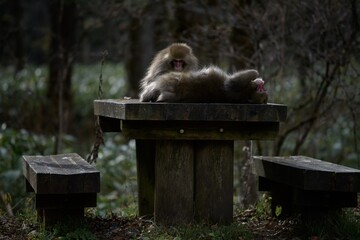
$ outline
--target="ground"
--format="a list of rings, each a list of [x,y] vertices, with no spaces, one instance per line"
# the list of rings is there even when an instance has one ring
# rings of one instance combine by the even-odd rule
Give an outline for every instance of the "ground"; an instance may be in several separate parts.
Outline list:
[[[319,234],[311,234],[304,232],[299,218],[294,218],[282,220],[270,217],[263,213],[259,213],[259,209],[252,208],[237,213],[234,218],[234,223],[229,226],[205,225],[191,225],[173,228],[156,227],[152,220],[148,220],[136,217],[120,217],[113,215],[103,218],[92,216],[87,216],[83,226],[70,231],[66,228],[49,231],[44,231],[42,227],[37,223],[23,217],[11,217],[4,215],[0,215],[0,240],[46,239],[99,239],[114,240],[137,239],[149,240],[152,239],[169,239],[173,240],[188,239],[239,239],[243,240],[248,239],[273,239],[277,240],[284,239],[291,239],[295,240],[306,239],[310,240],[329,239],[329,229],[318,228]],[[335,224],[330,226],[337,236],[333,235],[335,239],[359,239],[360,207],[350,209],[350,215],[353,220],[345,226],[343,221],[341,226],[342,230],[336,228]],[[349,231],[352,231],[349,236]]]
[[[156,228],[153,221],[139,218],[129,218],[113,216],[106,217],[108,218],[90,217],[86,217],[86,225],[89,230],[96,239],[118,240],[127,239],[151,239],[151,236],[156,236],[156,234],[161,234],[167,236],[167,239],[177,239],[170,236],[177,233],[173,231],[168,233],[150,233]],[[248,230],[252,233],[252,237],[259,239],[287,239],[293,232],[296,221],[292,220],[280,221],[270,217],[259,219],[261,218],[256,217],[255,209],[243,211],[234,217],[234,222],[244,226]],[[27,239],[41,239],[40,228],[38,224],[34,223],[29,223],[25,220],[20,218],[10,217],[3,215],[0,218],[0,240]],[[211,231],[215,232],[214,228],[221,228],[218,226],[209,226],[209,236],[201,238],[204,239],[217,239],[216,235],[210,233]],[[240,236],[235,239],[247,239]],[[50,236],[43,236],[45,240]],[[78,233],[83,235],[85,233]]]

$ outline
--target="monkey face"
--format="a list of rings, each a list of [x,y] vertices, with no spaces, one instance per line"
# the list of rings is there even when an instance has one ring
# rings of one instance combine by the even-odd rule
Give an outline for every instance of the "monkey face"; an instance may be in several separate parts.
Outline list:
[[[184,71],[184,70],[186,66],[186,64],[184,60],[178,59],[174,59],[170,62],[171,68],[175,71]]]
[[[261,93],[265,93],[266,91],[265,87],[265,83],[261,78],[257,78],[254,80],[253,81],[256,85],[256,92]]]

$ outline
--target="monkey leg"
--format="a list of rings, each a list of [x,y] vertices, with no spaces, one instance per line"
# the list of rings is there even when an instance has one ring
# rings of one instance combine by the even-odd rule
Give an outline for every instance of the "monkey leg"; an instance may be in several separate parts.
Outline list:
[[[268,96],[267,92],[254,92],[251,96],[249,100],[250,103],[259,104],[266,104],[268,100]]]
[[[257,70],[253,69],[249,69],[247,70],[239,71],[231,75],[229,79],[224,83],[227,85],[233,86],[231,87],[240,89],[245,87],[250,84],[250,82],[258,78],[259,74]]]

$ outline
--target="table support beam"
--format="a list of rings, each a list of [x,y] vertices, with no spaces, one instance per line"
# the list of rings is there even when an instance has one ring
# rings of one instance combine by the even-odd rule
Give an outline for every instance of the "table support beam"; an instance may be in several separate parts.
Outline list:
[[[195,218],[199,221],[207,221],[213,223],[231,223],[233,216],[233,165],[234,141],[196,141],[195,162],[195,187],[196,191],[195,198]]]
[[[194,190],[194,154],[192,141],[181,141],[171,140],[165,141],[158,140],[156,146],[155,173],[155,222],[160,224],[171,225],[192,222],[193,218],[194,200],[193,202]]]

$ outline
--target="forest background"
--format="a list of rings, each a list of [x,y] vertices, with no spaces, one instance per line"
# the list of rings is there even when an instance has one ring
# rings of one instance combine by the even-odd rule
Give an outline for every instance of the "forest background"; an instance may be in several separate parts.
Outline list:
[[[43,155],[70,152],[77,152],[85,158],[89,155],[95,139],[93,100],[99,98],[99,80],[101,74],[101,98],[137,97],[138,84],[155,53],[173,42],[186,42],[192,47],[202,66],[215,64],[232,73],[235,69],[257,68],[266,82],[270,102],[286,104],[288,108],[288,119],[282,124],[278,138],[274,141],[236,142],[235,177],[234,189],[236,206],[243,209],[255,203],[258,197],[251,155],[304,155],[360,169],[359,135],[360,103],[360,5],[358,0],[339,1],[305,0],[236,0],[225,1],[215,0],[156,0],[152,1],[134,0],[1,0],[0,6],[0,212],[12,215],[23,209],[29,203],[26,197],[21,168],[21,156],[37,154]],[[136,214],[136,177],[135,144],[117,134],[105,134],[96,165],[101,172],[101,193],[96,214],[105,215],[111,212],[123,215]]]

